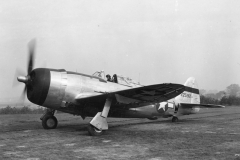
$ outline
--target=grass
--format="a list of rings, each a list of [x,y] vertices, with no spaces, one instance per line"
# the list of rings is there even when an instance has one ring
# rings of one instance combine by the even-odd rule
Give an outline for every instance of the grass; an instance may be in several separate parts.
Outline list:
[[[158,159],[165,160],[175,159],[179,160],[196,159],[240,159],[240,107],[227,107],[223,109],[208,109],[203,110],[198,114],[180,117],[180,122],[176,123],[172,123],[170,119],[160,119],[155,121],[151,121],[146,119],[108,119],[110,128],[105,135],[98,137],[89,137],[86,128],[90,118],[83,121],[80,117],[64,114],[55,114],[59,121],[59,125],[57,129],[53,130],[43,130],[39,119],[41,115],[37,114],[13,115],[0,115],[0,159],[40,159],[38,160],[47,159],[101,159],[150,159],[154,160]]]

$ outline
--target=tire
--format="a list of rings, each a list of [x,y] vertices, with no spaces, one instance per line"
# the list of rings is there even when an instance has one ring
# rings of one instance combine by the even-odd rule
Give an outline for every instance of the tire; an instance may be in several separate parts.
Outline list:
[[[55,116],[49,115],[47,115],[43,117],[42,120],[42,125],[44,129],[55,129],[57,127],[58,123],[57,118]]]
[[[178,118],[174,116],[173,118],[172,116],[172,122],[178,122],[179,119]]]
[[[94,136],[98,136],[102,135],[104,131],[102,130],[97,129],[97,128],[90,124],[89,124],[87,128],[88,130],[89,135]]]

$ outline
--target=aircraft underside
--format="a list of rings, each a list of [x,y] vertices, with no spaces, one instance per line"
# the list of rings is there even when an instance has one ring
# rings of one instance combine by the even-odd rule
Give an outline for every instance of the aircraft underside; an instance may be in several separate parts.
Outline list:
[[[151,120],[155,120],[159,118],[164,118],[173,117],[172,119],[173,123],[179,119],[174,115],[175,109],[169,107],[167,111],[163,108],[159,107],[159,105],[155,104],[142,105],[140,108],[138,104],[132,105],[132,108],[126,106],[128,105],[121,105],[117,104],[112,106],[110,111],[110,106],[106,111],[106,106],[108,107],[110,102],[109,100],[105,106],[104,104],[104,107],[98,107],[93,105],[89,106],[85,105],[81,106],[74,106],[74,105],[67,107],[63,108],[61,107],[57,109],[57,110],[68,113],[81,116],[84,120],[85,117],[93,117],[92,122],[91,120],[90,125],[88,128],[90,135],[101,135],[103,131],[108,129],[107,121],[107,117],[120,118],[147,118]],[[43,128],[48,129],[52,129],[56,128],[58,123],[57,119],[54,115],[55,111],[55,109],[47,109],[45,114],[41,117],[42,123]]]

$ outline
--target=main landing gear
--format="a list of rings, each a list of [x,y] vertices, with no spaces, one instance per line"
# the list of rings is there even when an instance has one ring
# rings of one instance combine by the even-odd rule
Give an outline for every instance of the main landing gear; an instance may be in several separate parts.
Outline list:
[[[175,107],[174,113],[172,118],[172,122],[178,122],[179,120],[177,116],[178,111],[179,107],[179,104],[178,103],[174,103],[174,109]]]
[[[108,128],[107,118],[109,111],[112,101],[112,99],[111,98],[107,98],[102,112],[98,112],[92,120],[91,120],[89,125],[87,129],[88,129],[88,133],[92,136],[99,136],[103,134]]]
[[[106,130],[99,129],[94,126],[90,124],[89,124],[87,128],[88,129],[88,133],[92,136],[98,136],[102,135],[105,131]]]
[[[58,123],[57,118],[54,116],[55,110],[51,109],[47,109],[45,113],[44,113],[40,119],[41,121],[42,119],[42,125],[44,129],[55,129],[57,127]]]

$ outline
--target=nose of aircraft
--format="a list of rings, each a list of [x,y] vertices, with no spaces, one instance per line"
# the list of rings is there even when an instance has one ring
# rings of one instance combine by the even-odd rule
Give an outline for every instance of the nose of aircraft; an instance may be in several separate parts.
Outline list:
[[[42,105],[44,102],[47,96],[50,84],[50,78],[51,80],[50,74],[50,70],[45,68],[38,68],[33,70],[32,70],[28,77],[18,77],[18,80],[25,83],[26,81],[27,89],[27,96],[29,100],[30,101],[35,104]]]

